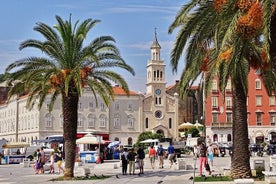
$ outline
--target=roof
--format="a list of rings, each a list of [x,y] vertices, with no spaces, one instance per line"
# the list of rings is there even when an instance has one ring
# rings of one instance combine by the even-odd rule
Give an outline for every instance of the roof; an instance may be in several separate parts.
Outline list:
[[[117,85],[113,87],[114,94],[117,95],[127,95],[127,94],[122,88]],[[132,91],[129,91],[129,95],[136,95],[138,94]]]

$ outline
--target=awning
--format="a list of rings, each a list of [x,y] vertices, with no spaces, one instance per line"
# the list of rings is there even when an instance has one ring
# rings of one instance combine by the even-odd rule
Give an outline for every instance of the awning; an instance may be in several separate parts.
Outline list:
[[[263,133],[259,132],[257,132],[256,135],[256,137],[264,137]]]
[[[4,144],[3,143],[2,148],[21,148],[28,147],[31,145],[29,143],[23,142],[8,142]]]

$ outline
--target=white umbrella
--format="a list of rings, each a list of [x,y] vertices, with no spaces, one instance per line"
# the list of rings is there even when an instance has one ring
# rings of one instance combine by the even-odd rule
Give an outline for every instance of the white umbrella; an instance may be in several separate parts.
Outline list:
[[[189,122],[185,122],[181,124],[180,124],[178,128],[181,129],[186,129],[194,127],[194,124],[193,124]]]
[[[89,133],[87,134],[81,138],[80,138],[76,140],[76,144],[100,144],[98,143],[102,144],[105,142],[101,140],[98,139],[101,137],[97,137]]]
[[[142,143],[146,143],[159,142],[159,140],[157,139],[146,139],[146,140],[139,142]]]
[[[197,122],[193,125],[198,128],[199,127],[203,127],[203,125]]]

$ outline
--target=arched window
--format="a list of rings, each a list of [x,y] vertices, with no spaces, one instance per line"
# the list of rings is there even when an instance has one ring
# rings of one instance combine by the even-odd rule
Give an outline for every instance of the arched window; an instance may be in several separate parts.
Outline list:
[[[45,127],[52,127],[52,125],[53,117],[51,113],[47,113],[45,117]],[[26,126],[25,124],[25,128],[26,130]]]

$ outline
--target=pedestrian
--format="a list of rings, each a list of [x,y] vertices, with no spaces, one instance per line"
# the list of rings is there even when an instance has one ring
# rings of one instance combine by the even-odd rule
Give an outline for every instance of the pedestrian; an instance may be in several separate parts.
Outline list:
[[[40,166],[41,168],[40,160],[39,159],[41,155],[40,154],[40,149],[37,149],[36,154],[37,154],[37,158],[34,164],[33,165],[33,169],[35,173],[35,174],[39,174],[40,172]]]
[[[199,157],[199,171],[200,171],[199,175],[202,176],[202,167],[204,164],[205,169],[206,167],[207,158],[206,160],[207,156],[207,148],[204,143],[202,143],[200,144]],[[211,172],[209,169],[209,174],[211,174]]]
[[[128,161],[129,165],[129,175],[133,174],[134,176],[135,174],[135,161],[136,153],[134,152],[134,148],[131,148],[127,156]]]
[[[122,153],[121,154],[122,168],[122,174],[125,175],[127,174],[127,167],[128,163],[127,156],[128,158],[127,148],[124,148]]]
[[[168,148],[168,158],[170,162],[171,166],[170,164],[170,169],[172,167],[175,157],[175,151],[173,145],[172,147],[172,143],[171,142]]]
[[[164,165],[164,149],[162,145],[162,144],[158,147],[157,151],[159,162],[159,168],[165,168],[163,167]]]
[[[58,170],[58,174],[60,174],[60,171],[63,171],[64,174],[64,170],[62,166],[63,152],[62,154],[61,146],[58,150],[58,152],[56,156],[57,160],[56,158],[57,162]]]
[[[54,168],[55,157],[55,153],[53,152],[51,152],[50,155],[50,170],[49,174],[54,174],[55,173]]]
[[[157,154],[155,149],[153,145],[152,144],[149,150],[149,156],[152,169],[154,169],[154,166],[156,154]]]
[[[208,161],[209,162],[211,166],[213,166],[214,152],[214,150],[212,144],[210,144],[207,149]]]
[[[142,147],[140,145],[137,151],[137,159],[139,167],[139,172],[140,170],[139,174],[144,174],[144,163],[145,153]]]
[[[39,154],[40,152],[39,156],[40,168],[40,173],[44,173],[44,166],[46,162],[46,158],[44,150],[43,146],[42,148],[41,146],[40,150]]]
[[[197,145],[194,145],[193,151],[194,157],[194,158],[198,158],[199,156],[198,155],[199,149]]]

